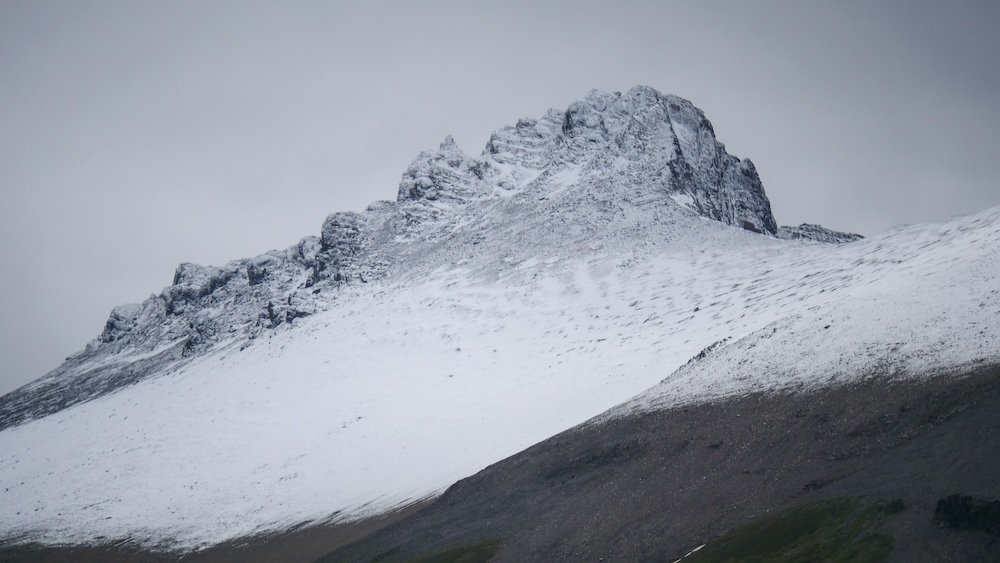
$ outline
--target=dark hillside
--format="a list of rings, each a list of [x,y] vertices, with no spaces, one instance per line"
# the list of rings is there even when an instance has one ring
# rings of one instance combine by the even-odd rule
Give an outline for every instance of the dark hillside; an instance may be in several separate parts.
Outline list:
[[[859,384],[802,395],[754,395],[724,402],[648,414],[569,430],[456,484],[426,509],[322,560],[327,561],[408,561],[499,540],[501,547],[492,561],[674,561],[704,543],[709,546],[692,556],[691,561],[712,561],[713,546],[741,547],[752,556],[751,546],[738,543],[739,535],[761,538],[760,529],[777,535],[758,560],[800,560],[793,555],[825,554],[852,561],[941,561],[1000,561],[1000,538],[990,528],[962,529],[934,516],[940,500],[955,494],[972,497],[988,508],[1000,493],[1000,369],[991,367],[959,378],[951,376],[909,381],[871,379]],[[782,527],[782,522],[805,522],[801,514],[814,514],[815,526],[794,533]],[[796,533],[809,534],[810,542],[794,544]],[[723,542],[717,538],[736,528]]]

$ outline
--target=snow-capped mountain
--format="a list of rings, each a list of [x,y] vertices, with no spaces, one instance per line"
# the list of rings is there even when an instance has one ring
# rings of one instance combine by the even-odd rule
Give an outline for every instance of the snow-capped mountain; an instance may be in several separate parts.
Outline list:
[[[116,307],[101,335],[54,372],[7,397],[0,406],[0,428],[102,395],[139,380],[167,365],[236,339],[245,343],[270,330],[323,310],[341,285],[424,276],[426,270],[462,261],[476,263],[480,274],[494,275],[526,252],[566,252],[576,246],[589,246],[607,238],[644,239],[652,223],[679,233],[662,214],[682,210],[757,232],[776,234],[777,227],[753,163],[730,156],[715,138],[710,121],[686,99],[662,95],[650,87],[636,87],[625,94],[593,92],[564,111],[550,110],[540,119],[523,119],[494,133],[478,158],[465,155],[449,136],[436,151],[422,152],[402,175],[396,202],[377,202],[361,213],[334,213],[324,222],[320,238],[306,237],[293,247],[213,268],[181,263],[171,286],[141,303]],[[795,236],[830,235],[826,232],[799,230]]]
[[[336,213],[327,218],[318,237],[307,237],[292,247],[216,267],[179,265],[171,286],[140,304],[116,307],[99,337],[48,375],[0,400],[0,529],[8,539],[49,543],[91,543],[128,538],[147,545],[191,549],[307,523],[355,520],[437,495],[458,479],[620,404],[615,416],[764,389],[805,389],[843,382],[861,365],[914,375],[1000,359],[996,281],[1000,266],[1000,208],[940,225],[903,228],[868,240],[811,225],[778,228],[752,162],[728,155],[703,113],[686,100],[639,86],[624,94],[593,92],[579,102],[494,132],[480,156],[468,156],[448,137],[436,151],[422,152],[404,173],[396,201],[375,203],[362,213]],[[722,366],[743,361],[761,363],[757,378],[733,380]],[[818,350],[818,368],[804,369],[801,358]],[[695,365],[681,366],[716,342]]]

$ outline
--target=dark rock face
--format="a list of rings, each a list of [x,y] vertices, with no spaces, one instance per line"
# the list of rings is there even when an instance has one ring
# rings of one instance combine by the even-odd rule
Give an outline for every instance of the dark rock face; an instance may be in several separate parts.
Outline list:
[[[337,282],[349,282],[354,273],[353,269],[355,257],[359,254],[361,247],[361,219],[359,213],[347,212],[341,212],[329,215],[323,224],[319,252],[316,257],[315,267],[310,282],[310,286],[324,279],[332,279]]]
[[[638,168],[651,178],[661,178],[663,187],[673,194],[691,197],[693,208],[700,214],[725,223],[757,232],[774,233],[777,228],[766,196],[754,166],[749,160],[741,160],[727,153],[724,146],[716,140],[713,127],[702,111],[683,98],[661,94],[650,87],[636,87],[623,95],[594,92],[584,100],[573,104],[566,112],[562,130],[569,139],[568,144],[579,146],[581,141],[598,145],[629,160],[643,164]]]
[[[226,286],[240,274],[240,269],[232,266],[220,268],[208,266],[200,266],[188,263],[183,263],[176,268],[173,284],[166,292],[167,313],[176,315],[181,314],[191,307],[199,307],[203,298],[207,297]]]
[[[422,152],[404,172],[398,188],[398,202],[423,200],[436,201],[450,201],[463,204],[472,196],[482,173],[480,169],[481,163],[467,157],[460,150],[452,137],[448,136],[441,144],[438,150]]]
[[[494,133],[483,154],[483,160],[534,168],[552,167],[572,163],[594,168],[604,167],[609,172],[604,182],[614,184],[638,179],[649,190],[663,190],[687,201],[686,205],[703,216],[755,232],[775,234],[777,226],[754,165],[747,159],[742,160],[727,153],[724,146],[716,140],[713,127],[702,111],[683,98],[662,94],[650,87],[637,87],[624,94],[594,91],[562,112],[551,110],[538,120],[522,120],[514,127],[507,127]]]
[[[693,198],[695,207],[699,213],[713,219],[756,232],[773,234],[778,229],[754,164],[748,159],[741,160],[727,153],[723,145],[716,140],[712,126],[702,112],[686,100],[671,96],[665,100],[679,158],[686,166],[674,189]]]
[[[139,316],[142,311],[142,307],[136,304],[126,304],[114,308],[99,338],[102,343],[108,343],[113,341],[128,333],[135,325],[139,320]]]
[[[857,234],[840,232],[827,229],[819,225],[804,223],[796,227],[783,226],[778,229],[776,235],[779,238],[789,240],[810,240],[820,242],[840,244],[853,242],[865,238]]]

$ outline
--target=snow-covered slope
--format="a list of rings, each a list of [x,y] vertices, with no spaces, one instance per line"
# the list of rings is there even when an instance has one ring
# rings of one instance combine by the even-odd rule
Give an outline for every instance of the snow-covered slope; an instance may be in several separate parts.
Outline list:
[[[331,215],[319,236],[285,250],[215,268],[181,265],[172,286],[142,304],[116,309],[101,337],[58,370],[3,400],[0,441],[0,529],[6,537],[47,542],[92,542],[123,538],[187,549],[315,521],[355,519],[436,494],[460,478],[650,389],[714,341],[736,342],[707,355],[728,367],[767,333],[788,335],[799,355],[774,351],[754,362],[788,360],[782,367],[732,379],[720,370],[684,368],[630,408],[646,408],[765,388],[834,383],[867,353],[877,360],[902,351],[907,363],[884,365],[912,373],[998,358],[996,277],[1000,237],[1000,209],[944,224],[909,228],[845,245],[776,238],[777,228],[751,163],[726,155],[701,112],[682,99],[638,87],[624,95],[595,92],[567,109],[496,132],[479,158],[467,157],[448,139],[439,150],[422,153],[402,177],[398,202],[375,204],[364,213]],[[819,358],[828,369],[804,370],[804,353],[831,345]],[[901,328],[880,332],[879,323]]]
[[[838,294],[810,300],[810,305],[737,339],[715,342],[660,383],[604,416],[614,417],[760,391],[806,391],[824,386],[852,383],[859,377],[911,378],[972,371],[976,366],[1000,363],[1000,207],[945,223],[901,228],[833,252],[829,258],[835,260],[821,269],[800,272],[799,294],[821,283],[825,289],[839,289]],[[831,275],[852,271],[840,287],[827,286]]]

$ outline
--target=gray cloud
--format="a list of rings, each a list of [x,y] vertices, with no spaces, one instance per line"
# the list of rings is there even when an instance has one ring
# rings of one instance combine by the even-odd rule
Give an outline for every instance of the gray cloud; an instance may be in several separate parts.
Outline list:
[[[414,155],[452,133],[467,152],[479,152],[493,129],[578,99],[590,89],[623,90],[640,83],[689,98],[706,111],[730,152],[755,160],[780,223],[817,222],[870,235],[894,224],[936,220],[1000,204],[1000,192],[992,176],[999,151],[1000,9],[993,2],[527,2],[201,3],[8,1],[0,4],[0,154],[2,294],[7,299],[0,322],[0,393],[40,376],[98,333],[112,305],[141,299],[167,285],[177,262],[221,263],[289,244],[317,231],[325,214],[394,197],[399,175]]]

